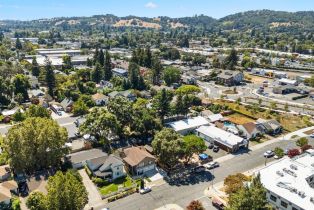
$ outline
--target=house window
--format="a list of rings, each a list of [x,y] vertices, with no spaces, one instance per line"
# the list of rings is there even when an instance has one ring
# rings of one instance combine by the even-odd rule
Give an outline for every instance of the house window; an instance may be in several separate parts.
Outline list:
[[[119,172],[117,172],[116,175],[119,176]]]
[[[274,195],[273,195],[270,195],[270,200],[274,201],[275,203],[277,199]]]
[[[300,210],[294,207],[292,207],[292,210]]]
[[[285,208],[289,207],[288,206],[288,204],[286,202],[282,201],[281,201],[281,206]]]

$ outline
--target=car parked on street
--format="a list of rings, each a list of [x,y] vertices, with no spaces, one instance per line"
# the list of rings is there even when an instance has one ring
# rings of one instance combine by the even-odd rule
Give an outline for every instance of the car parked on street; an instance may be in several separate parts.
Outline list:
[[[149,192],[151,192],[151,187],[144,187],[144,188],[139,190],[140,195],[141,194],[145,194]]]
[[[209,149],[213,149],[214,145],[215,147],[214,143],[209,143],[208,147]]]
[[[204,164],[205,167],[210,170],[211,169],[213,169],[219,167],[219,163],[215,161],[216,162],[212,162]]]
[[[276,154],[271,150],[269,150],[265,152],[264,155],[265,158],[269,158],[274,156]]]
[[[219,150],[219,148],[216,144],[213,148],[213,152],[218,152]]]

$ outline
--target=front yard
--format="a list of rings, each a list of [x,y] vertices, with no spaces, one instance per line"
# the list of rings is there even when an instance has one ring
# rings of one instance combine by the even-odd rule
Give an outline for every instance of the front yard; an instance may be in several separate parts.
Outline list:
[[[102,196],[104,196],[118,191],[120,187],[121,188],[129,188],[135,185],[136,183],[131,177],[127,176],[128,177],[120,178],[116,180],[112,183],[108,183],[107,185],[99,187],[99,190]]]

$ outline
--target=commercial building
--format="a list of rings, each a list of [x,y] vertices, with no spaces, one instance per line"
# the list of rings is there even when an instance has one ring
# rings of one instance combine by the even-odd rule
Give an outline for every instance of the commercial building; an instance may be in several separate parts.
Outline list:
[[[314,209],[314,150],[312,149],[299,156],[295,157],[291,159],[286,157],[261,169],[259,172],[261,177],[261,181],[267,190],[267,198],[271,205],[280,210],[309,210]]]

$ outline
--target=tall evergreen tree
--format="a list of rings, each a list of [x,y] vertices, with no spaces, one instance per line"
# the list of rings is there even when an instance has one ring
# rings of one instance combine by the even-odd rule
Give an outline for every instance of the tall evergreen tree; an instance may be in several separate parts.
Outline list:
[[[107,49],[105,53],[104,69],[104,74],[105,80],[109,81],[112,77],[112,66],[110,53],[109,53]]]
[[[46,82],[48,89],[48,94],[53,97],[54,95],[54,91],[56,86],[56,82],[55,75],[52,68],[51,61],[48,59],[46,59],[45,62],[46,78]]]
[[[92,81],[93,81],[97,83],[99,83],[103,78],[103,69],[101,65],[97,62],[92,72],[91,71],[91,75]]]
[[[153,59],[152,66],[152,82],[154,85],[158,85],[160,82],[161,76],[163,69],[162,65],[158,57],[155,56]]]
[[[103,65],[104,67],[105,59],[104,61],[105,57],[104,59],[104,53],[102,49],[99,51],[98,57],[98,61],[102,67]]]
[[[128,69],[129,73],[129,79],[131,86],[133,89],[137,89],[138,88],[139,80],[139,66],[136,64],[131,62],[129,65]]]
[[[16,41],[15,45],[16,49],[21,50],[22,48],[22,44],[19,38],[17,38]]]
[[[93,58],[93,62],[95,65],[98,61],[99,57],[99,51],[98,47],[96,47],[95,52]]]
[[[38,64],[35,55],[32,60],[32,75],[38,77],[40,73],[40,68]]]
[[[170,103],[172,99],[172,94],[164,89],[161,90],[161,91],[157,93],[153,100],[153,107],[162,120],[164,119],[164,117],[170,113]]]
[[[152,67],[152,55],[151,50],[149,46],[147,46],[145,50],[144,65],[145,67],[150,68]]]
[[[225,58],[224,63],[224,67],[230,69],[235,69],[235,67],[237,64],[238,59],[237,52],[234,48],[230,51],[230,54]]]

